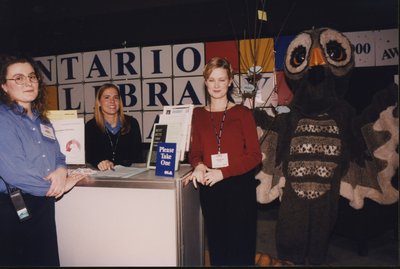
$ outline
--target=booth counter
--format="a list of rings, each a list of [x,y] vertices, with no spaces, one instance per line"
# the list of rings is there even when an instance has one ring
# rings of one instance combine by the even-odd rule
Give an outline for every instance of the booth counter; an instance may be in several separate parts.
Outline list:
[[[128,178],[100,178],[88,177],[79,182],[73,189],[56,202],[56,219],[60,260],[61,266],[202,266],[204,262],[204,240],[203,221],[199,201],[198,192],[191,183],[184,187],[182,178],[190,169],[190,165],[181,165],[174,177],[163,177],[155,176],[155,170],[149,170]]]

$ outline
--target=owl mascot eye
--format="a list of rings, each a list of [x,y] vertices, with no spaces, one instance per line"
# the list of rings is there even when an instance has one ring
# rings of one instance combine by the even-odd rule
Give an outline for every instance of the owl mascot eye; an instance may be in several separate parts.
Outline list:
[[[399,193],[392,185],[391,181],[398,167],[398,92],[396,84],[391,85],[377,93],[372,102],[360,115],[356,115],[354,108],[344,100],[344,95],[349,90],[349,82],[354,65],[354,55],[352,45],[346,36],[336,30],[328,28],[319,28],[302,32],[295,37],[288,47],[284,61],[284,72],[286,81],[293,93],[293,97],[289,113],[271,117],[261,110],[255,110],[254,115],[258,126],[263,157],[262,169],[256,176],[260,183],[257,187],[257,199],[259,203],[268,203],[277,198],[281,199],[276,229],[276,244],[279,259],[286,260],[299,264],[324,264],[330,235],[336,219],[339,199],[340,195],[348,199],[351,206],[358,209],[363,207],[364,198],[368,198],[382,204],[391,204],[398,201]]]
[[[291,42],[287,50],[284,65],[285,77],[287,82],[294,94],[293,104],[299,107],[303,113],[317,114],[329,110],[334,104],[335,100],[344,96],[354,64],[354,54],[349,40],[342,34],[334,30],[325,28],[312,30],[301,33]]]

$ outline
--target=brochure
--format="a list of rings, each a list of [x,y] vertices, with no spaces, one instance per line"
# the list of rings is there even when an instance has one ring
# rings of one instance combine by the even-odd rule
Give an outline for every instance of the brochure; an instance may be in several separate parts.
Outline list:
[[[61,152],[66,156],[66,163],[70,165],[78,165],[85,164],[85,147],[84,124],[84,118],[73,118],[71,119],[65,119],[51,120],[51,122],[55,131],[55,134],[59,143]]]

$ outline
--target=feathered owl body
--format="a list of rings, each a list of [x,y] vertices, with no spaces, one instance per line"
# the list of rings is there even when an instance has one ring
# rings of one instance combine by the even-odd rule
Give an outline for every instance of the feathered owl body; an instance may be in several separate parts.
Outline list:
[[[270,117],[264,110],[255,110],[254,114],[258,127],[263,157],[262,168],[255,177],[261,182],[257,187],[257,199],[259,203],[267,203],[279,197],[281,201],[276,230],[276,245],[279,259],[288,260],[298,264],[324,264],[330,234],[335,223],[340,194],[348,199],[353,208],[362,208],[364,198],[369,198],[383,204],[395,203],[399,197],[399,192],[391,185],[391,180],[398,166],[398,127],[397,86],[392,85],[378,93],[369,107],[360,115],[356,115],[354,108],[343,99],[344,95],[348,89],[349,81],[354,64],[353,48],[349,41],[342,33],[330,28],[320,28],[302,32],[296,36],[288,47],[284,62],[284,72],[286,81],[293,93],[293,97],[289,113]]]
[[[290,113],[278,115],[273,119],[261,110],[256,110],[254,115],[260,129],[261,145],[264,157],[262,169],[256,177],[260,182],[256,192],[259,203],[267,203],[282,195],[284,184],[290,184],[301,199],[311,199],[323,195],[327,190],[334,189],[350,201],[351,207],[362,208],[364,198],[369,198],[384,204],[395,203],[398,199],[398,190],[394,189],[390,182],[398,163],[381,159],[388,156],[392,159],[398,159],[397,146],[383,147],[392,151],[389,155],[384,153],[377,157],[372,151],[366,155],[372,144],[375,149],[388,143],[395,144],[394,137],[398,137],[398,113],[385,114],[386,120],[379,114],[390,107],[396,111],[397,107],[397,86],[394,84],[379,92],[374,100],[380,100],[370,105],[375,110],[356,115],[354,108],[344,100],[344,95],[349,89],[349,81],[354,65],[354,54],[352,45],[346,36],[332,28],[319,28],[305,31],[296,36],[289,45],[284,61],[284,72],[286,81],[293,93]],[[384,122],[385,130],[373,129],[372,124],[381,125],[378,121]],[[383,177],[378,176],[379,170],[392,170]],[[386,133],[386,139],[382,139],[382,133]]]

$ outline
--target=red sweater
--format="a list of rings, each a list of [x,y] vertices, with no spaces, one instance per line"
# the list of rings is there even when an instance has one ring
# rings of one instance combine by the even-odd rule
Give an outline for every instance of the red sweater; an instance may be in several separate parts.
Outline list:
[[[228,153],[229,167],[220,168],[224,178],[244,174],[257,166],[261,161],[262,157],[259,145],[255,121],[252,113],[250,109],[241,105],[236,105],[227,111],[221,137],[221,153]],[[224,112],[213,112],[214,126],[211,118],[210,112],[203,107],[198,107],[193,111],[191,142],[191,146],[189,154],[189,161],[194,168],[199,162],[203,162],[207,167],[212,168],[211,155],[218,153],[217,140],[214,127],[215,127],[218,134],[220,127]]]

